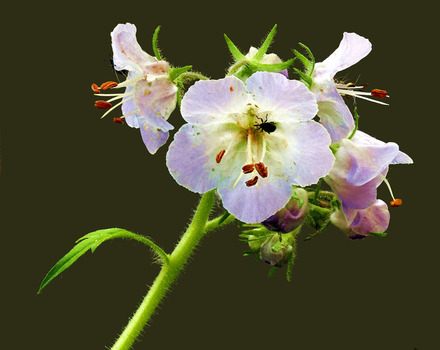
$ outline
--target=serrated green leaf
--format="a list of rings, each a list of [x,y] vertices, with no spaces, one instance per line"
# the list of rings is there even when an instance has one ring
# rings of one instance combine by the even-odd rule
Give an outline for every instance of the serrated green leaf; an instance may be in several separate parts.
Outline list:
[[[383,233],[379,232],[370,232],[370,234],[378,237],[383,237],[387,236],[387,233],[385,232],[381,232]]]
[[[278,72],[288,68],[294,63],[295,59],[292,59],[285,62],[278,63],[274,64],[265,64],[251,61],[250,65],[253,70],[256,71]]]
[[[227,36],[228,35],[224,34],[224,37],[230,52],[235,60],[238,61],[242,60],[246,58],[235,45]]]
[[[171,68],[169,74],[170,79],[172,82],[176,80],[181,74],[186,72],[192,68],[191,64],[187,66],[174,68]]]
[[[161,56],[160,51],[158,47],[158,35],[160,30],[160,26],[158,26],[155,31],[153,35],[152,41],[153,51],[157,60],[163,60],[163,58]]]
[[[44,278],[39,289],[38,294],[55,278],[61,273],[71,266],[75,261],[83,255],[90,249],[92,253],[96,250],[99,245],[108,240],[116,238],[131,238],[142,242],[154,250],[160,257],[164,263],[167,263],[168,257],[164,251],[150,240],[145,237],[141,236],[120,228],[113,228],[109,229],[103,229],[92,232],[82,237],[75,242],[76,244],[66,255],[57,262]]]
[[[270,32],[267,36],[265,40],[262,45],[257,52],[253,57],[253,59],[257,61],[261,60],[264,55],[267,51],[271,44],[276,33],[277,24],[276,26],[276,23]]]

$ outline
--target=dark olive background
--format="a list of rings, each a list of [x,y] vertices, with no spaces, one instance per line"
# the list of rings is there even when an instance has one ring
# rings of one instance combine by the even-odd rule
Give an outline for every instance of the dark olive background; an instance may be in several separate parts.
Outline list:
[[[2,349],[102,349],[110,347],[147,291],[159,269],[148,250],[137,242],[117,240],[102,244],[94,254],[88,253],[48,286],[41,295],[35,294],[44,275],[84,234],[100,228],[119,227],[150,236],[168,252],[172,251],[200,197],[177,185],[168,173],[164,159],[169,142],[153,157],[145,149],[138,130],[112,123],[113,115],[100,121],[101,112],[94,108],[90,83],[115,79],[108,60],[112,54],[109,34],[117,23],[132,22],[138,27],[138,41],[151,54],[151,37],[157,25],[162,25],[159,43],[166,58],[176,66],[190,65],[214,79],[222,78],[231,60],[223,38],[224,32],[244,51],[258,45],[274,24],[278,23],[278,33],[271,49],[286,61],[301,41],[311,48],[318,62],[326,58],[338,45],[344,31],[354,31],[372,40],[373,52],[359,63],[338,76],[390,91],[389,107],[358,100],[361,129],[382,140],[395,142],[416,161],[414,165],[392,166],[389,175],[396,196],[404,199],[403,207],[391,208],[392,218],[387,237],[352,242],[334,227],[312,241],[300,241],[291,284],[285,280],[284,270],[268,279],[269,266],[242,255],[247,245],[238,241],[239,230],[234,225],[206,237],[136,345],[135,349],[186,347],[194,349],[264,349],[271,348],[309,350],[333,349],[344,350],[431,350],[440,348],[438,335],[439,315],[437,200],[438,122],[436,87],[435,49],[433,12],[420,1],[409,7],[387,3],[371,3],[249,2],[183,3],[106,1],[83,4],[38,2],[24,7],[17,2],[5,5],[2,18],[2,105],[0,137],[1,165],[0,186]],[[177,128],[183,123],[177,109],[169,119]],[[391,200],[384,184],[379,189],[380,198]]]

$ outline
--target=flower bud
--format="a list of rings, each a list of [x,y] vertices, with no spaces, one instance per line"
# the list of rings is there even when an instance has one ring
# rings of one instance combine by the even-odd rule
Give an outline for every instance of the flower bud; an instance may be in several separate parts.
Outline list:
[[[345,209],[345,213],[341,210],[336,211],[331,215],[330,219],[332,223],[348,235],[348,238],[354,240],[363,239],[371,235],[370,233],[384,233],[389,224],[390,216],[386,203],[381,200],[377,200],[374,204],[364,209]]]
[[[261,260],[273,266],[281,267],[288,262],[291,253],[293,249],[292,245],[285,243],[281,242],[279,234],[275,234],[271,237],[267,238],[265,242],[261,245],[260,252],[260,256]]]
[[[294,190],[294,194],[286,206],[279,211],[261,223],[270,230],[283,233],[287,233],[292,231],[299,227],[304,221],[307,214],[308,200],[308,195],[306,191],[302,188],[298,188]]]

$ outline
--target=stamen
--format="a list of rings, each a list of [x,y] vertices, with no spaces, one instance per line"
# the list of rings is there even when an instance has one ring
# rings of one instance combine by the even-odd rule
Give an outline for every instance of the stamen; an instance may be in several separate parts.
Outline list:
[[[93,83],[91,86],[91,88],[94,92],[95,94],[99,94],[100,92],[99,88],[97,84]]]
[[[108,109],[112,108],[112,104],[106,101],[100,100],[96,101],[95,102],[95,107],[102,109]]]
[[[266,178],[268,175],[267,166],[266,168],[262,162],[260,162],[255,164],[255,168],[260,176],[263,178]]]
[[[382,98],[388,97],[387,96],[387,92],[384,90],[377,89],[373,89],[371,92],[371,95],[375,97]]]
[[[100,89],[105,91],[117,86],[118,86],[118,83],[117,83],[113,81],[110,81],[103,83],[100,88]]]
[[[397,200],[394,196],[392,191],[391,186],[388,180],[381,174],[379,174],[383,180],[386,184],[393,199],[390,203],[391,206],[394,207],[398,207],[403,204],[401,203],[403,202],[402,199],[397,198]]]
[[[244,165],[242,168],[244,174],[252,173],[253,172],[255,168],[254,164],[251,163],[251,164]]]
[[[389,203],[391,204],[390,205],[393,207],[398,207],[402,205],[402,199],[395,199]]]
[[[117,117],[119,118],[113,118],[113,122],[119,124],[124,124],[124,121],[122,117]]]
[[[216,163],[220,163],[220,162],[222,159],[226,151],[227,150],[223,150],[219,152],[216,156]]]
[[[255,176],[254,178],[245,182],[246,186],[250,187],[255,185],[256,184],[258,180],[258,176]]]

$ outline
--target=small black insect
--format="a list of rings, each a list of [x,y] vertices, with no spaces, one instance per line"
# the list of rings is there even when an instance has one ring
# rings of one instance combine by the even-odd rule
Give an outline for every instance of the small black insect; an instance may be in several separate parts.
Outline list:
[[[259,123],[254,124],[254,126],[256,126],[258,130],[267,132],[269,134],[275,131],[276,130],[276,126],[275,122],[268,122],[267,119],[267,114],[264,120],[261,118],[257,116],[255,117],[257,118],[262,122],[258,124]]]

